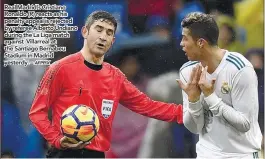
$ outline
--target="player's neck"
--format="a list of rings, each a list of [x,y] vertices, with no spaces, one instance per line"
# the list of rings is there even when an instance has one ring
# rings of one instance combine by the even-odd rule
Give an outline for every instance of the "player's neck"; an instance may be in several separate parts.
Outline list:
[[[98,57],[93,54],[88,50],[84,48],[82,48],[81,51],[80,51],[85,60],[90,63],[98,65],[102,65],[104,58],[104,56],[102,56]]]
[[[201,62],[204,67],[207,66],[208,66],[208,73],[212,74],[216,69],[218,67],[222,60],[224,55],[224,51],[218,47],[211,47],[206,49],[205,48],[204,53],[205,57],[201,60]]]

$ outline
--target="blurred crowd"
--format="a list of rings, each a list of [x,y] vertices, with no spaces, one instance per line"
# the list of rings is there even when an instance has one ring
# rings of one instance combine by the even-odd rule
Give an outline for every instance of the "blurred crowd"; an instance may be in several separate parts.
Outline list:
[[[67,6],[67,11],[74,19],[74,25],[81,28],[86,17],[92,12],[99,9],[108,11],[113,14],[119,23],[116,35],[116,42],[106,55],[105,61],[117,66],[133,84],[153,99],[167,102],[182,103],[181,90],[175,81],[178,77],[178,69],[188,60],[179,44],[181,40],[181,21],[189,12],[203,12],[211,14],[215,17],[220,30],[218,43],[221,48],[241,53],[247,57],[254,66],[259,82],[259,100],[260,104],[259,115],[259,122],[263,133],[264,130],[264,25],[263,0],[78,0],[74,1],[68,0],[38,0],[34,1],[26,0],[1,1],[1,12],[5,3],[13,4],[18,3],[22,4],[37,3],[63,4]],[[49,145],[31,124],[28,118],[28,114],[36,89],[44,71],[47,66],[11,66],[5,67],[1,66],[1,108],[1,151],[4,156],[24,158],[43,158]],[[107,157],[118,158],[160,157],[171,158],[191,158],[196,157],[195,146],[198,136],[189,132],[184,126],[173,123],[168,123],[145,117],[132,112],[121,105],[118,108],[113,124],[111,149],[106,153]],[[57,52],[53,61],[60,59],[72,53],[78,52],[81,48],[83,42],[80,31],[71,33],[71,39],[58,39],[58,46],[67,46],[67,52]],[[1,59],[3,59],[3,38],[1,40]],[[4,30],[0,29],[1,38]],[[1,27],[3,28],[3,19],[1,19]]]

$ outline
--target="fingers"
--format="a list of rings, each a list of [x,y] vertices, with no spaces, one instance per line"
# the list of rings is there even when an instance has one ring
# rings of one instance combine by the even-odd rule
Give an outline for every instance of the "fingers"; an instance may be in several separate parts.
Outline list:
[[[213,87],[215,85],[216,79],[212,79],[211,83]]]
[[[79,142],[74,146],[78,147],[82,146],[84,143],[85,142],[81,141]]]
[[[68,141],[68,138],[65,136],[63,136],[60,140],[60,142],[63,142]]]
[[[85,142],[81,141],[75,144],[68,142],[63,143],[63,145],[65,148],[74,149],[81,149],[85,147],[90,144],[92,143],[90,142]]]
[[[197,80],[198,70],[199,66],[198,65],[195,67],[195,71],[192,79],[190,79],[192,84],[196,84],[197,83],[196,78]]]
[[[192,80],[192,84],[197,85],[200,79],[201,73],[201,69],[202,71],[201,67],[202,69],[201,65],[197,65],[195,68],[196,70],[195,74]]]
[[[75,144],[71,143],[68,142],[64,143],[64,146],[71,149],[79,149],[79,147],[81,147],[83,143],[82,141],[79,142]]]
[[[197,66],[193,68],[191,73],[190,78],[188,82],[189,83],[191,83],[192,82],[197,70]]]
[[[198,83],[200,79],[202,71],[202,67],[203,66],[199,65],[197,73],[195,79],[196,77],[195,81],[196,79],[196,83]]]
[[[81,149],[85,147],[90,144],[92,143],[90,142],[84,142],[78,147]]]
[[[204,70],[205,72],[205,74],[208,70],[208,66],[206,66]]]
[[[80,149],[81,149],[88,145],[90,142],[85,142],[81,141],[79,142],[73,146],[75,147],[73,148]]]
[[[208,69],[208,66],[207,66],[203,69],[202,74],[202,76],[205,80],[206,76],[206,73]]]
[[[200,77],[199,84],[200,85],[201,85],[205,82],[206,78],[206,74],[208,67],[207,65],[203,70]]]
[[[68,138],[65,136],[63,136],[60,140],[60,144],[62,148],[67,148],[65,144],[66,143],[68,142]]]
[[[176,79],[177,83],[179,84],[180,88],[184,90],[185,88],[185,86],[180,79]]]

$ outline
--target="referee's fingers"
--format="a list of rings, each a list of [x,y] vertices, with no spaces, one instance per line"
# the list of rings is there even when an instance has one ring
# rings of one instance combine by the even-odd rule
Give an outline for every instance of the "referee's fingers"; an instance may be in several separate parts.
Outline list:
[[[85,142],[81,141],[75,144],[67,142],[64,143],[64,147],[72,149],[81,149],[85,147],[86,146],[92,142]]]
[[[76,145],[75,143],[75,148],[80,148],[84,143],[85,142],[82,141],[78,142]]]
[[[80,144],[80,148],[83,148],[90,144],[92,142],[84,142],[81,146]]]
[[[65,142],[69,139],[65,136],[63,136],[60,140],[61,144],[63,142]]]
[[[80,145],[84,144],[83,143],[82,141],[79,142],[75,144],[69,143],[68,142],[64,143],[64,145],[66,148],[75,149],[79,149]]]

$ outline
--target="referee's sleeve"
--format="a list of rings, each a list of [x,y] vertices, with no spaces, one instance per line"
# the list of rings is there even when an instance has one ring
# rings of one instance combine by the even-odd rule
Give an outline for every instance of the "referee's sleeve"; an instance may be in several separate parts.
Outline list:
[[[35,95],[31,108],[29,112],[29,117],[31,121],[36,128],[43,136],[49,143],[57,148],[60,148],[60,139],[62,135],[58,129],[53,126],[52,125],[48,118],[48,111],[51,105],[60,94],[62,86],[63,80],[63,70],[61,69],[59,64],[55,63],[51,65],[50,65],[45,72],[43,78],[42,78]]]
[[[129,109],[135,112],[148,117],[170,122],[176,122],[182,125],[183,121],[182,104],[167,103],[158,101],[155,101],[151,99],[145,94],[138,89],[129,81],[125,78],[123,82],[122,81],[120,103],[125,106]]]

